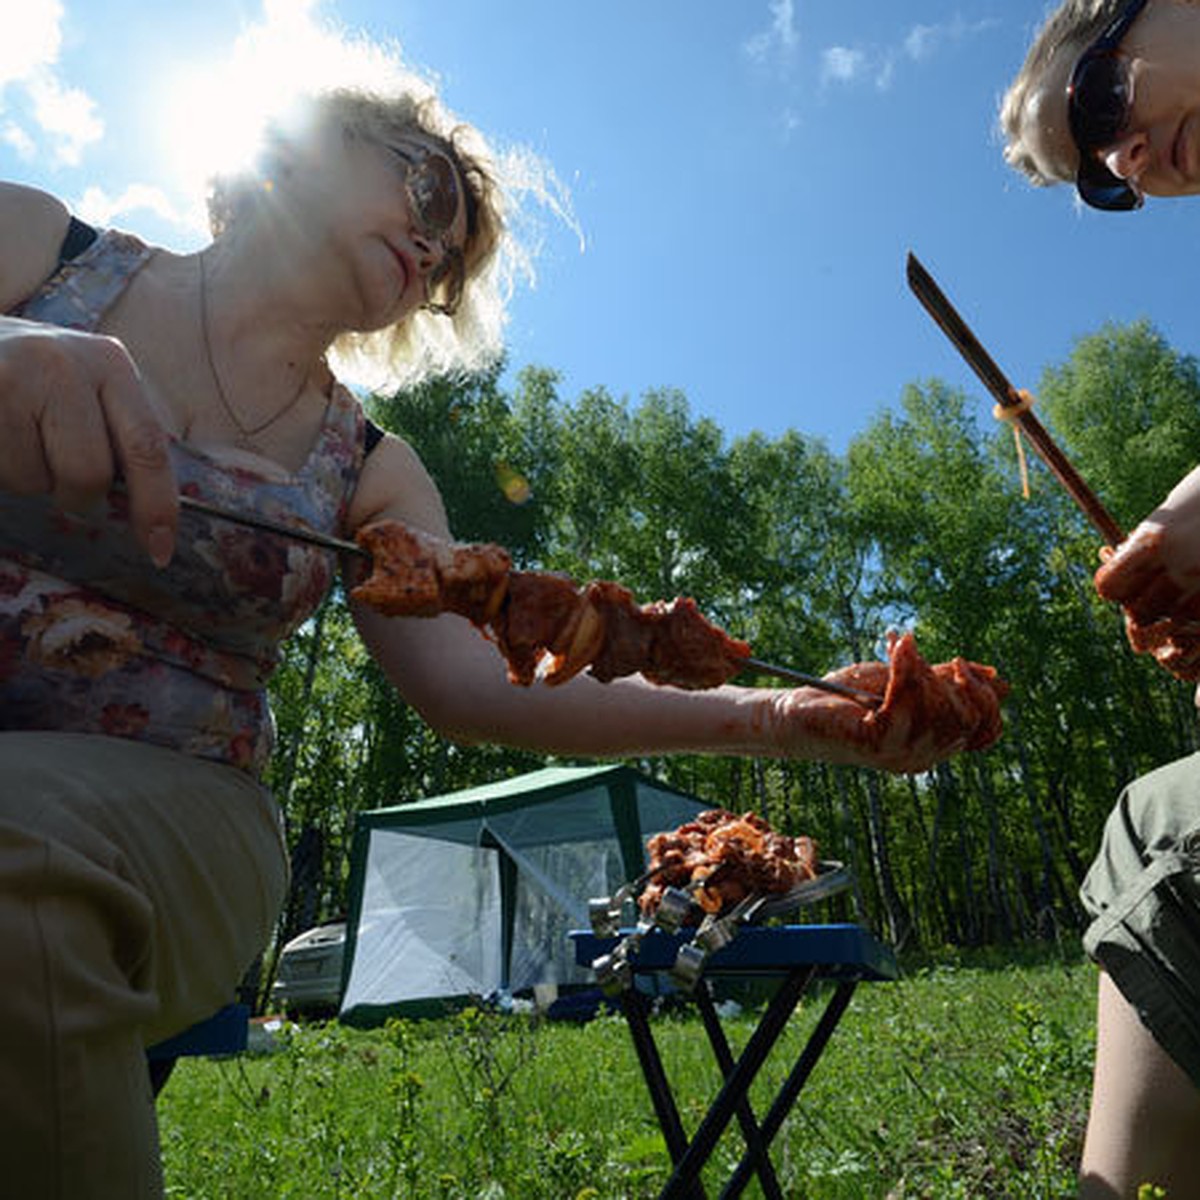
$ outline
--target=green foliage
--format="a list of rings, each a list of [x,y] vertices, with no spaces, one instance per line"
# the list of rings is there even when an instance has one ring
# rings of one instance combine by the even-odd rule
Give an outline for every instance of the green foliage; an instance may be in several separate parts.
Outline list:
[[[811,672],[825,671],[846,644],[844,633],[865,623],[858,613],[864,562],[850,524],[844,470],[822,444],[791,431],[772,441],[756,433],[736,441],[730,449],[729,470],[732,486],[741,499],[740,526],[736,531],[738,556],[733,559],[730,573],[734,591],[739,593],[740,626],[766,659],[774,658]]]
[[[915,622],[926,652],[939,658],[959,653],[978,658],[990,656],[989,638],[996,599],[1022,589],[1037,564],[1017,521],[1019,497],[988,455],[971,410],[979,408],[964,395],[935,382],[921,388],[911,385],[903,391],[901,416],[886,414],[851,444],[848,453],[848,487],[862,537],[871,539],[878,553],[877,587],[901,617]]]
[[[371,1033],[318,1024],[285,1030],[270,1055],[181,1062],[158,1103],[168,1194],[199,1200],[403,1196],[407,1200],[475,1200],[482,1195],[527,1200],[640,1200],[658,1195],[671,1166],[623,1019],[606,1016],[580,1028],[473,1010],[437,1021],[393,1022]],[[882,1200],[886,1197],[1053,1198],[1072,1194],[1091,1067],[1095,971],[1077,959],[1019,952],[999,966],[956,954],[911,970],[897,983],[861,986],[774,1145],[772,1154],[785,1195],[833,1200]],[[654,1020],[654,1032],[687,1129],[694,1130],[721,1082],[698,1018],[687,1012]],[[821,1013],[827,993],[820,991],[804,1001],[751,1092],[755,1110],[763,1115]],[[743,1148],[733,1128],[720,1141],[704,1182],[716,1196]],[[724,1021],[736,1054],[753,1029],[751,1015]]]
[[[1094,335],[1079,340],[1068,364],[1044,372],[1041,397],[1046,422],[1061,438],[1077,468],[1124,528],[1130,528],[1154,507],[1172,485],[1200,460],[1200,375],[1194,358],[1176,353],[1146,321],[1123,328],[1110,325]]]
[[[441,491],[455,536],[463,540],[489,540],[501,542],[519,556],[534,539],[538,508],[518,484],[523,477],[521,462],[511,461],[505,437],[510,418],[510,402],[499,390],[500,363],[489,372],[468,378],[438,378],[391,398],[375,397],[369,407],[373,420],[412,443]]]
[[[934,662],[961,655],[996,665],[1011,684],[1004,739],[986,754],[960,757],[915,780],[809,763],[679,755],[634,763],[716,805],[759,811],[786,830],[815,834],[826,857],[850,861],[858,879],[845,913],[910,946],[1075,935],[1080,918],[1076,891],[1113,797],[1132,776],[1194,748],[1196,728],[1189,689],[1128,650],[1120,617],[1091,590],[1098,539],[1030,451],[1030,497],[1023,497],[1011,430],[990,420],[990,402],[934,381],[911,385],[838,455],[797,431],[727,440],[713,422],[695,416],[678,390],[649,391],[636,404],[596,387],[568,402],[554,371],[527,367],[507,394],[498,368],[470,380],[441,380],[370,405],[376,418],[411,441],[440,486],[457,536],[503,542],[521,566],[622,581],[642,601],[690,593],[712,620],[750,640],[759,656],[816,673],[879,655],[887,627],[915,628],[921,650]],[[339,597],[293,639],[271,687],[281,738],[270,780],[283,802],[293,844],[304,836],[323,851],[305,900],[292,913],[330,914],[343,909],[355,812],[465,787],[543,765],[541,757],[500,748],[455,746],[428,728],[363,653]],[[1126,525],[1143,515],[1200,456],[1200,381],[1195,364],[1143,323],[1082,338],[1068,362],[1045,372],[1039,412],[1085,478]]]

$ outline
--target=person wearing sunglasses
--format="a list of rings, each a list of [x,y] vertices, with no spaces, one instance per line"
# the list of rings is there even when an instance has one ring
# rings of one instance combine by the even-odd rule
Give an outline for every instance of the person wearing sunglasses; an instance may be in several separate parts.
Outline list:
[[[1048,18],[1028,51],[1025,62],[1003,99],[1000,117],[1007,161],[1037,185],[1072,182],[1082,203],[1103,211],[1128,212],[1140,208],[1147,196],[1191,195],[1200,192],[1200,129],[1195,118],[1200,105],[1200,37],[1196,4],[1185,0],[1066,0]]]
[[[1096,1066],[1081,1168],[1080,1196],[1100,1200],[1139,1196],[1142,1184],[1158,1185],[1172,1198],[1200,1196],[1196,1151],[1200,1136],[1200,844],[1200,759],[1191,755],[1134,781],[1122,794],[1106,825],[1100,850],[1082,884],[1081,898],[1090,919],[1083,945],[1101,967],[1098,997]],[[1066,0],[1044,21],[1000,107],[1008,161],[1037,185],[1070,182],[1084,206],[1117,214],[1134,213],[1148,198],[1200,194],[1200,4],[1192,0]],[[1131,644],[1182,680],[1200,680],[1200,473],[1199,468],[1185,477],[1102,564],[1094,580],[1100,595],[1123,606]]]
[[[120,230],[89,227],[43,191],[0,184],[0,928],[0,1193],[43,1200],[155,1197],[163,1190],[143,1049],[207,1016],[229,1000],[245,967],[269,940],[286,889],[287,857],[275,803],[260,781],[273,744],[266,685],[285,640],[321,603],[338,565],[329,550],[180,506],[180,496],[255,518],[350,539],[367,524],[388,517],[443,540],[452,537],[440,493],[410,445],[374,427],[332,366],[351,368],[381,392],[493,361],[499,351],[505,269],[518,255],[504,222],[514,197],[487,142],[420,85],[385,95],[350,89],[322,93],[273,124],[253,167],[214,179],[209,202],[213,241],[195,253],[175,253]],[[460,615],[398,619],[352,604],[365,645],[407,702],[447,737],[569,756],[613,757],[677,752],[804,757],[914,773],[968,747],[967,717],[998,734],[999,692],[957,671],[953,709],[964,725],[929,720],[922,686],[897,694],[888,716],[814,688],[659,688],[637,675],[604,683],[584,673],[555,688],[512,686],[498,650]],[[877,683],[886,666],[863,666]]]

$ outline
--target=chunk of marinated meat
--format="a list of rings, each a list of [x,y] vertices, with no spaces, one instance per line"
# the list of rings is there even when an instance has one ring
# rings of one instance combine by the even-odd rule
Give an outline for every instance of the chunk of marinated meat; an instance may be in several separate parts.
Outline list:
[[[568,577],[548,573],[513,571],[510,577],[507,601],[492,623],[491,633],[507,663],[509,680],[514,683],[527,686],[534,682],[539,664],[548,646],[558,641],[578,607],[580,591]]]
[[[655,629],[648,660],[641,672],[653,683],[695,689],[719,686],[741,670],[752,650],[747,642],[732,638],[707,620],[691,598],[681,597],[669,602],[657,601],[644,607]]]
[[[1180,580],[1173,578],[1163,557],[1163,529],[1153,522],[1143,522],[1114,550],[1104,552],[1104,562],[1094,575],[1094,583],[1099,596],[1122,606],[1127,637],[1133,651],[1151,655],[1162,667],[1180,679],[1193,682],[1200,679],[1200,568],[1194,568]]]
[[[993,667],[960,658],[932,666],[920,654],[912,633],[888,636],[888,662],[858,663],[828,674],[828,679],[884,698],[876,709],[868,709],[833,696],[815,698],[805,701],[805,720],[814,735],[828,742],[887,752],[894,746],[898,764],[911,763],[913,741],[927,743],[934,759],[962,750],[982,750],[996,742],[1003,728],[1000,704],[1010,689]],[[908,764],[895,769],[913,770]]]
[[[397,521],[383,520],[361,528],[355,541],[372,556],[372,573],[351,590],[352,597],[388,616],[434,617],[444,612],[455,612],[480,625],[490,621],[500,609],[509,581],[511,558],[503,548],[489,543],[471,544],[453,543],[413,529]]]

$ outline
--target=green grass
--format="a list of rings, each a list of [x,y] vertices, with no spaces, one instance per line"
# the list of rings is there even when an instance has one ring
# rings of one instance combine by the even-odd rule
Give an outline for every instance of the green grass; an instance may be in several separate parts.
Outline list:
[[[439,1021],[397,1022],[372,1033],[319,1024],[294,1029],[271,1055],[181,1062],[158,1103],[168,1194],[190,1200],[401,1196],[407,1200],[636,1200],[657,1195],[670,1170],[625,1022],[606,1016],[580,1028],[470,1010]],[[824,1200],[1020,1197],[1025,1200],[1071,1196],[1089,1089],[1093,1043],[1095,971],[1087,962],[1022,954],[909,967],[897,983],[862,985],[774,1146],[773,1156],[786,1196]],[[719,1083],[700,1020],[685,1010],[656,1017],[654,1029],[687,1129],[694,1129]],[[821,996],[801,1008],[752,1094],[761,1115],[819,1013]],[[704,1178],[713,1197],[741,1153],[741,1137],[733,1130],[724,1137]],[[754,1022],[744,1015],[724,1023],[737,1051]],[[755,1181],[744,1194],[761,1195]]]

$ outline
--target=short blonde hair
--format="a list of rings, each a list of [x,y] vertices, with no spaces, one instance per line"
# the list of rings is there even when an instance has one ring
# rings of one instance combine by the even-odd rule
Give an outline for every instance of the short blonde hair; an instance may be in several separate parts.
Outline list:
[[[1066,0],[1045,20],[1028,52],[1023,66],[1004,96],[1000,107],[1000,125],[1006,140],[1004,155],[1007,162],[1039,187],[1072,180],[1075,174],[1064,165],[1048,164],[1038,158],[1028,136],[1033,115],[1030,111],[1031,104],[1042,89],[1046,73],[1066,54],[1072,63],[1118,14],[1123,0]]]
[[[345,333],[333,345],[335,359],[356,381],[380,391],[408,386],[432,375],[474,372],[494,362],[502,352],[502,336],[512,259],[520,257],[508,229],[506,196],[500,181],[497,160],[478,130],[452,117],[429,88],[414,83],[410,89],[387,95],[360,89],[336,88],[305,98],[303,115],[316,125],[338,128],[347,136],[381,143],[405,134],[421,133],[443,146],[456,163],[467,191],[468,226],[464,252],[466,278],[462,298],[452,317],[421,309],[388,328],[364,333]],[[277,150],[288,143],[295,113],[266,129],[260,158],[254,169],[212,177],[208,198],[209,224],[216,238],[241,221],[261,201]]]

